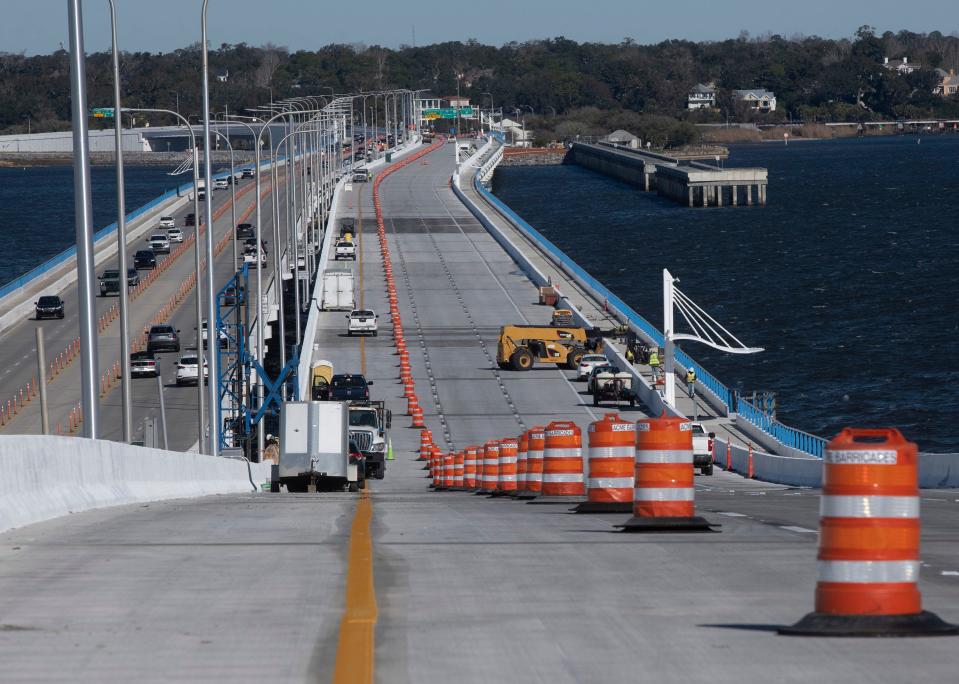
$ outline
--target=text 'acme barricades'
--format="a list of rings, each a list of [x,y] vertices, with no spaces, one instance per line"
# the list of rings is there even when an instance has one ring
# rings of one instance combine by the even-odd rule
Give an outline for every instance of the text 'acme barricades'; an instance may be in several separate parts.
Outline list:
[[[823,460],[823,487],[821,499],[818,569],[814,611],[792,626],[780,630],[781,634],[817,636],[911,636],[957,634],[959,627],[946,623],[933,613],[922,610],[921,596],[917,585],[920,565],[920,527],[918,476],[918,448],[895,429],[846,429],[826,445]]]
[[[541,495],[530,503],[581,503],[585,497],[585,488],[582,449],[582,433],[578,425],[570,421],[553,421],[547,425],[544,431],[543,465]]]

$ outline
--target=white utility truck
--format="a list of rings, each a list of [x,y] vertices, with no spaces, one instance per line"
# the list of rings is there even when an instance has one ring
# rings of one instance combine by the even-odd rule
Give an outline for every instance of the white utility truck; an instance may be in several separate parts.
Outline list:
[[[348,269],[329,269],[323,273],[323,288],[321,310],[339,310],[352,311],[355,307],[354,284],[354,273]]]
[[[363,475],[359,470],[361,463],[351,463],[349,444],[349,410],[347,402],[323,401],[285,402],[282,406],[280,420],[280,460],[278,468],[279,484],[286,485],[289,492],[302,492],[345,488],[356,492]]]

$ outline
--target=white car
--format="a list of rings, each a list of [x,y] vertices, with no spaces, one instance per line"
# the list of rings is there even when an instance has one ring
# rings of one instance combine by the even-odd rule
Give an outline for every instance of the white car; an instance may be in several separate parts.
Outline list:
[[[196,385],[198,382],[198,355],[194,352],[182,355],[177,363],[176,382],[177,386],[190,385]],[[207,381],[209,376],[209,370],[208,365],[204,359],[204,380]]]
[[[259,268],[256,259],[256,249],[246,252],[242,257],[241,264],[248,264],[252,268]],[[261,258],[260,263],[264,268],[267,264],[267,254],[261,250]]]
[[[225,178],[216,179],[213,183],[214,190],[223,189],[229,189],[229,181]]]
[[[203,348],[207,349],[208,329],[208,325],[206,320],[202,320],[202,325],[201,336]],[[221,349],[226,349],[228,346],[228,337],[224,330],[219,330],[219,344]]]
[[[582,357],[577,370],[577,380],[582,381],[587,380],[593,368],[603,365],[609,364],[609,360],[602,354],[587,354]]]
[[[348,322],[348,335],[351,336],[355,334],[368,334],[373,336],[377,336],[377,314],[371,310],[354,310],[347,316]]]
[[[164,229],[175,228],[175,220],[173,216],[161,216],[159,220],[159,227]]]
[[[184,241],[184,236],[182,230],[179,228],[174,227],[167,230],[167,237],[170,242],[174,242],[181,243]]]
[[[335,249],[335,254],[334,256],[335,260],[344,259],[349,259],[356,260],[356,252],[355,245],[352,241],[344,240],[336,242]]]
[[[159,233],[153,235],[149,238],[149,242],[152,249],[156,254],[170,254],[170,241],[165,233]]]

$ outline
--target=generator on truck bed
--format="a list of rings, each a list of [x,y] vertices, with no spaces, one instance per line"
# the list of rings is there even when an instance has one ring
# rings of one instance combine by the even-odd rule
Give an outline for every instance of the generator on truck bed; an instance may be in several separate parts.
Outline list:
[[[586,350],[587,332],[583,327],[558,326],[507,325],[501,328],[497,349],[497,362],[500,368],[518,370],[530,370],[537,363],[544,363],[562,365],[570,369],[576,369]]]
[[[301,492],[347,488],[356,492],[365,474],[365,464],[357,461],[350,455],[349,407],[347,402],[333,401],[295,401],[282,403],[280,419],[280,459],[277,471],[280,484],[286,485],[289,492]]]

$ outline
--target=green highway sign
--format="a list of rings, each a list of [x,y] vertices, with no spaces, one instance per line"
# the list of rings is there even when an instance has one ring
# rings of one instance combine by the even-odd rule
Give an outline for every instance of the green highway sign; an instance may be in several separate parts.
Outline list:
[[[90,115],[93,118],[114,118],[114,108],[92,108]]]
[[[450,108],[428,109],[423,110],[423,118],[428,119],[455,119],[457,116],[468,117],[473,116],[473,107],[460,107],[457,115],[457,108]]]

